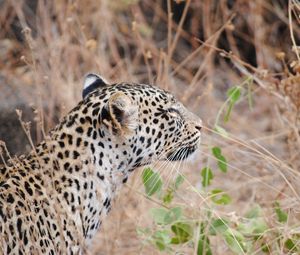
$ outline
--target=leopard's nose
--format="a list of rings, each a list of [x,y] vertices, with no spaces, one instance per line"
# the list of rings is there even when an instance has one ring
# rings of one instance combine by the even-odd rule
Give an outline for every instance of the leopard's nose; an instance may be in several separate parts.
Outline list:
[[[199,131],[201,131],[202,127],[203,126],[197,125],[194,127]]]
[[[195,129],[199,131],[200,132],[203,126],[202,123],[202,121],[199,117],[194,123],[194,125]]]

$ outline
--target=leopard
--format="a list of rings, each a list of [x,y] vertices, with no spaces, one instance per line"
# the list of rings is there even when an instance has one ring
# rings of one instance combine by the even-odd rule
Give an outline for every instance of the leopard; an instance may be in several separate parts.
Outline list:
[[[116,195],[134,171],[154,162],[165,161],[176,162],[184,160],[197,151],[200,147],[202,122],[200,118],[185,107],[173,94],[154,85],[128,82],[110,83],[98,74],[91,73],[86,75],[83,83],[82,100],[45,136],[44,140],[34,147],[28,154],[10,161],[0,167],[0,254],[86,254],[96,233],[100,230],[102,224],[111,210]]]

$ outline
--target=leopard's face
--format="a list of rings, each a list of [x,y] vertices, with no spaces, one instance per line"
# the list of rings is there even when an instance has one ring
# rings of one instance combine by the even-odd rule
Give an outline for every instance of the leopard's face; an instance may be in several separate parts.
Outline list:
[[[130,98],[138,105],[138,119],[137,134],[138,140],[137,147],[143,149],[145,155],[150,161],[157,160],[168,160],[173,161],[185,159],[195,151],[199,146],[201,134],[200,130],[202,125],[201,121],[198,117],[187,110],[174,96],[167,92],[156,88],[144,85],[139,85],[144,89]]]
[[[153,86],[141,84],[131,84],[123,83],[103,86],[103,81],[99,77],[94,79],[102,86],[94,91],[87,95],[85,100],[95,102],[101,100],[104,104],[103,108],[99,111],[98,121],[105,137],[112,137],[115,144],[127,149],[132,158],[132,168],[150,163],[160,160],[168,160],[173,161],[185,159],[190,155],[199,147],[202,123],[199,117],[190,112],[170,93]]]

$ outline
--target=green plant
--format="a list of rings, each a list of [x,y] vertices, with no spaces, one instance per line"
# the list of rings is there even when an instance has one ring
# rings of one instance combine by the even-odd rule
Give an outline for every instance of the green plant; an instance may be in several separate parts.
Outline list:
[[[213,184],[216,173],[213,164],[207,165],[199,171],[199,178],[198,182],[202,184],[200,189],[190,189],[197,195],[202,196],[205,201],[199,212],[195,209],[177,202],[176,197],[182,192],[185,181],[187,182],[184,176],[179,174],[173,182],[166,184],[158,172],[150,168],[144,169],[142,179],[147,197],[156,196],[159,206],[150,210],[150,216],[153,221],[153,227],[139,228],[138,233],[141,238],[162,252],[172,253],[189,250],[193,250],[193,253],[199,255],[210,255],[214,254],[214,244],[212,240],[218,238],[222,240],[225,248],[233,254],[277,254],[279,250],[288,253],[296,253],[300,251],[300,233],[296,232],[286,235],[283,231],[283,226],[288,224],[289,216],[287,212],[283,210],[278,201],[274,201],[271,211],[276,218],[275,221],[268,221],[265,214],[269,213],[258,204],[253,203],[245,213],[232,217],[229,215],[220,215],[218,208],[227,206],[235,202],[227,192]],[[252,102],[251,95],[249,95],[251,89],[243,90],[241,85],[245,84],[250,87],[252,79],[246,79],[243,84],[229,89],[227,93],[228,98],[221,108],[217,117],[215,128],[216,132],[225,137],[229,137],[229,134],[218,124],[221,113],[224,113],[224,123],[229,121],[234,106],[240,98],[243,91],[248,94],[248,100]],[[230,166],[224,152],[220,146],[212,146],[210,157],[214,159],[220,174],[228,174]]]

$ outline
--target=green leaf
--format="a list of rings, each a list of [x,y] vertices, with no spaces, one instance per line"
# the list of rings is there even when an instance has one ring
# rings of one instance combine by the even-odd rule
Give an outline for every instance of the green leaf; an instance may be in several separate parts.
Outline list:
[[[191,225],[187,223],[181,222],[177,222],[171,226],[171,229],[172,231],[175,235],[172,239],[171,243],[174,244],[184,243],[190,240],[193,236],[193,229]]]
[[[166,193],[163,197],[163,200],[164,204],[170,204],[172,201],[174,197],[173,192],[174,194],[173,189],[168,188],[168,189]]]
[[[298,251],[297,244],[295,244],[295,242],[291,239],[290,238],[286,240],[284,244],[285,248],[288,249],[289,252],[296,252]]]
[[[242,222],[238,224],[237,229],[246,235],[251,235],[257,237],[261,236],[263,234],[268,230],[268,226],[263,216],[261,207],[258,205],[256,205],[250,209],[245,215],[245,217],[242,221]]]
[[[162,251],[166,249],[168,245],[169,244],[171,243],[171,239],[169,235],[168,231],[164,230],[159,230],[154,233],[152,238],[154,243],[159,250]]]
[[[262,210],[260,206],[258,205],[256,205],[250,209],[245,215],[245,217],[249,219],[254,218],[261,217],[262,215]]]
[[[182,175],[178,175],[175,181],[175,185],[174,183],[175,189],[178,189],[180,185],[184,182],[184,179]]]
[[[215,157],[218,161],[218,166],[221,171],[225,173],[227,172],[227,161],[226,159],[222,154],[221,148],[216,146],[212,148],[212,152]]]
[[[220,134],[221,136],[225,137],[229,137],[229,135],[226,130],[222,127],[218,125],[215,125],[215,128],[214,128],[216,132]]]
[[[183,182],[184,180],[183,176],[179,174],[176,178],[174,183],[171,186],[170,184],[165,194],[162,199],[165,205],[166,204],[170,204],[172,201],[174,197],[174,193],[179,187]]]
[[[153,218],[157,225],[158,224],[164,224],[165,222],[165,218],[168,212],[168,210],[164,208],[154,208],[150,209],[150,212]]]
[[[170,224],[174,222],[179,220],[182,214],[182,208],[180,207],[177,207],[170,209],[166,215],[165,216],[164,220],[164,224]]]
[[[213,179],[213,175],[212,170],[208,167],[204,167],[201,171],[202,181],[202,186],[204,187],[208,187],[206,186],[210,185],[211,180]]]
[[[222,152],[220,147],[213,147],[212,150],[213,155],[217,158],[221,155],[222,155]]]
[[[268,226],[264,218],[260,217],[260,218],[250,220],[249,224],[251,228],[253,234],[260,236],[265,233],[268,229]]]
[[[244,223],[240,223],[237,228],[238,228],[239,232],[240,230],[243,234],[247,235],[251,235],[260,236],[268,229],[268,226],[265,221],[262,217],[258,217],[258,218],[247,219]]]
[[[158,224],[163,225],[167,225],[172,223],[180,219],[181,215],[182,215],[182,211],[181,207],[176,207],[169,210],[168,210],[164,208],[152,208],[150,211],[151,214],[153,218],[157,225]]]
[[[239,86],[235,86],[230,88],[229,88],[227,92],[228,99],[229,98],[231,99],[229,100],[233,103],[235,103],[239,100],[241,93],[240,88]]]
[[[226,205],[230,203],[231,201],[231,197],[222,190],[220,189],[215,189],[211,191],[211,197],[212,201],[216,204],[222,205]]]
[[[166,245],[161,239],[158,239],[154,241],[154,243],[156,246],[160,251],[164,251],[165,250],[167,246]]]
[[[231,228],[229,228],[224,232],[222,234],[229,248],[234,252],[238,254],[243,254],[246,252],[246,248],[245,239],[243,235],[239,232]]]
[[[261,250],[265,253],[266,253],[270,254],[271,252],[271,250],[268,244],[267,243],[263,243],[261,246]]]
[[[230,88],[227,92],[228,97],[230,101],[229,102],[228,108],[225,115],[224,120],[226,123],[229,120],[231,112],[235,103],[239,100],[241,93],[239,85],[234,87]]]
[[[154,172],[151,168],[145,168],[143,171],[142,178],[145,189],[147,196],[151,196],[156,193],[160,191],[161,191],[162,185],[163,184],[161,178],[159,174]]]
[[[225,173],[227,172],[227,164],[226,159],[223,155],[219,155],[221,156],[217,159],[219,160],[218,162],[218,166],[221,171]]]
[[[279,202],[276,201],[274,204],[274,208],[277,216],[278,221],[282,223],[286,223],[288,219],[288,214],[281,209]]]
[[[201,235],[198,241],[197,255],[212,255],[211,247],[210,246],[210,242],[208,236],[204,235]]]
[[[228,229],[229,227],[228,228],[229,223],[226,219],[222,218],[217,218],[219,219],[213,219],[210,226],[210,231],[209,231],[211,235],[216,235],[216,233],[222,233]]]

